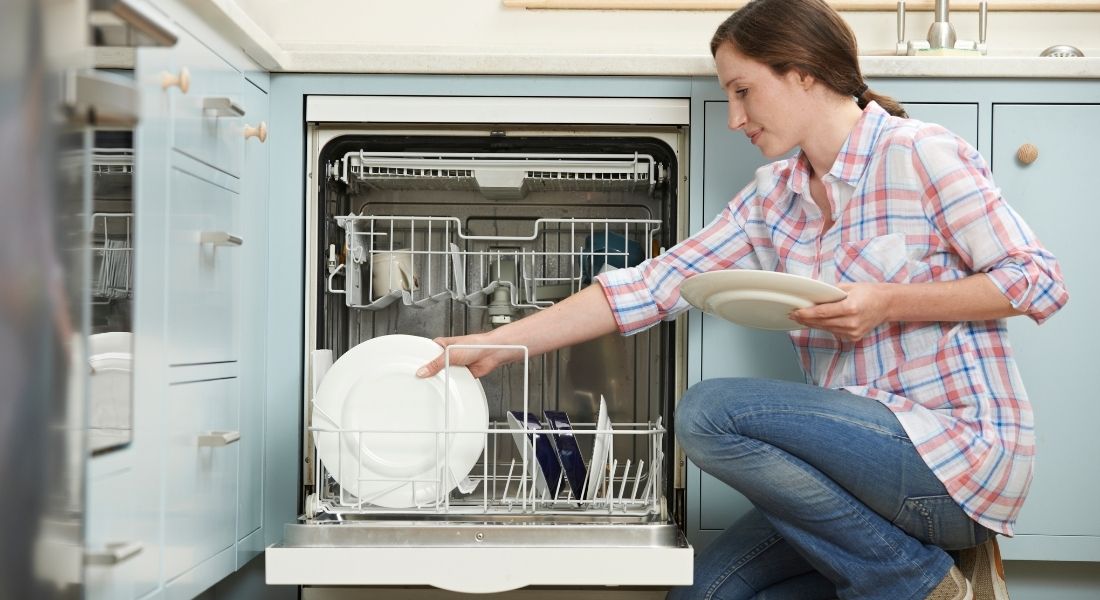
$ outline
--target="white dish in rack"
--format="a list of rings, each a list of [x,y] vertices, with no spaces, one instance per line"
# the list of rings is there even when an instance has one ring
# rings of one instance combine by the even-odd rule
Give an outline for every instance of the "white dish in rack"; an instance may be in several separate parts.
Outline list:
[[[599,412],[597,420],[596,430],[605,432],[595,434],[592,458],[588,472],[588,480],[585,495],[585,500],[595,500],[600,498],[600,488],[602,488],[605,477],[610,468],[608,464],[612,441],[612,426],[606,402],[601,394]]]
[[[704,273],[688,278],[680,287],[681,296],[691,304],[707,313],[741,325],[768,330],[791,330],[804,328],[799,324],[789,319],[787,315],[793,310],[810,307],[819,304],[843,300],[848,295],[844,291],[830,284],[797,275],[772,271],[740,269]]]
[[[416,377],[416,370],[440,354],[443,348],[427,338],[405,335],[391,335],[371,339],[352,348],[334,363],[321,382],[314,403],[313,422],[318,458],[344,491],[365,503],[390,508],[431,505],[445,498],[472,470],[483,450],[488,426],[488,407],[482,386],[466,367],[452,367],[429,378]]]

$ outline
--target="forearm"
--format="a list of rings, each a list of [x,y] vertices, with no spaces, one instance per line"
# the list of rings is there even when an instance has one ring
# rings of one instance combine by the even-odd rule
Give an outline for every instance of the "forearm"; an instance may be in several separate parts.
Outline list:
[[[618,331],[617,324],[600,284],[593,284],[578,293],[546,309],[495,330],[488,336],[494,344],[527,346],[532,356],[538,355]]]
[[[888,297],[886,321],[930,322],[935,321],[978,321],[999,319],[1024,314],[1012,307],[1009,300],[984,273],[979,273],[960,280],[953,281],[911,284],[886,284]]]

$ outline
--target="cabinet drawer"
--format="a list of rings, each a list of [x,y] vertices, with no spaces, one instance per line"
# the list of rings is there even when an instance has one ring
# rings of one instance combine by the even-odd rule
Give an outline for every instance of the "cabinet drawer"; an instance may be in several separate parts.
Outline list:
[[[85,598],[94,599],[133,598],[137,596],[136,585],[140,571],[156,570],[156,553],[141,536],[134,519],[136,506],[134,490],[138,489],[134,472],[128,465],[117,465],[107,469],[98,469],[96,464],[90,464],[89,469],[87,500],[88,516],[85,528]],[[111,462],[112,457],[101,458],[92,461]]]
[[[245,78],[221,58],[187,34],[181,32],[171,75],[178,77],[186,70],[187,78],[186,93],[179,85],[169,91],[173,98],[171,110],[173,122],[172,145],[176,150],[232,175],[239,177],[243,161],[244,93]]]
[[[243,239],[239,237],[238,196],[229,190],[203,179],[176,164],[170,174],[167,263],[167,349],[169,365],[182,365],[234,361],[238,359],[240,299],[239,278]]]
[[[238,445],[238,382],[235,377],[174,385],[170,386],[165,417],[165,521],[164,556],[165,579],[170,580],[232,546],[235,541]]]

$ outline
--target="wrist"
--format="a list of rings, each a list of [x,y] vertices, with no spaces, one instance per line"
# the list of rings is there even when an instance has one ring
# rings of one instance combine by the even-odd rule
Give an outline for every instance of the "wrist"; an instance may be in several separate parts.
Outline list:
[[[902,316],[903,310],[903,300],[901,292],[901,285],[892,283],[880,283],[884,307],[883,313],[884,317],[884,322],[895,322],[903,320]]]

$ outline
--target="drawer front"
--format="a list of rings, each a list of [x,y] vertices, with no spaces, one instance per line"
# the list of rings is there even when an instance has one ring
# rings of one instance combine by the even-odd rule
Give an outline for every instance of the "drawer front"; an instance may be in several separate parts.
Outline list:
[[[238,380],[233,378],[170,385],[165,417],[166,426],[165,451],[165,522],[164,557],[165,579],[171,580],[233,545],[235,540],[238,444],[232,437],[238,434]]]
[[[239,238],[238,196],[229,190],[200,178],[177,165],[172,168],[170,176],[167,265],[167,324],[168,360],[170,365],[181,365],[236,361],[239,355],[240,269],[243,239]]]
[[[88,515],[85,532],[86,555],[85,578],[85,598],[94,599],[137,598],[137,580],[142,573],[156,568],[156,549],[150,547],[139,532],[134,517],[136,506],[135,490],[139,489],[134,472],[127,464],[88,477]]]
[[[185,68],[189,79],[186,93],[178,86],[172,90],[173,148],[209,165],[235,176],[240,176],[243,161],[244,125],[243,107],[244,77],[227,63],[193,38],[181,32],[176,61],[177,69],[173,75],[178,76]]]

